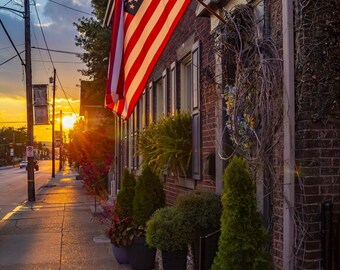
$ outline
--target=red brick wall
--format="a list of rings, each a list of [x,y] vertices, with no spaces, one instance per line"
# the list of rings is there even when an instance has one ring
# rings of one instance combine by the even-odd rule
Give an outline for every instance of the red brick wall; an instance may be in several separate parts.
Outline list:
[[[296,77],[296,155],[297,175],[296,187],[297,239],[301,247],[297,250],[296,269],[323,269],[321,237],[321,207],[323,202],[329,201],[333,204],[334,218],[340,211],[340,148],[339,93],[340,85],[338,80],[334,79],[340,74],[339,63],[340,59],[339,55],[340,49],[338,41],[339,33],[339,20],[340,8],[337,0],[324,0],[313,2],[302,10],[298,10],[303,16],[299,17],[301,25],[297,25],[298,29],[296,37],[297,58]]]
[[[171,63],[177,60],[176,50],[194,34],[195,38],[195,43],[198,39],[200,41],[201,63],[201,93],[200,97],[201,101],[201,124],[202,130],[201,137],[202,141],[201,148],[203,157],[206,156],[215,150],[215,108],[214,99],[211,97],[215,90],[210,87],[207,90],[202,88],[203,83],[204,71],[213,64],[214,56],[211,51],[210,26],[210,18],[196,17],[195,12],[197,4],[195,0],[190,5],[171,38],[168,44],[158,62],[151,77],[160,75],[165,68],[171,69],[170,68]],[[179,185],[174,177],[166,176],[164,179],[164,188],[166,192],[167,204],[173,204],[178,195],[184,193],[191,191],[192,189]],[[211,177],[207,175],[203,175],[203,179],[200,181],[195,181],[195,188],[215,190],[215,183]],[[170,97],[170,93],[168,93],[168,97]],[[189,181],[194,182],[191,179]]]

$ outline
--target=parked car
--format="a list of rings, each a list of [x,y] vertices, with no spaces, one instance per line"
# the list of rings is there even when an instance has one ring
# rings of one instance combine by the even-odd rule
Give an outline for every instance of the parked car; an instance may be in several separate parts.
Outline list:
[[[22,160],[24,161],[21,161],[19,165],[20,169],[25,168],[27,167],[28,163],[28,161],[26,160]]]
[[[39,170],[39,166],[37,161],[35,159],[34,164],[34,168],[37,172]],[[26,160],[26,167],[25,165],[26,169],[27,171],[28,169],[28,165],[27,167],[28,163]]]

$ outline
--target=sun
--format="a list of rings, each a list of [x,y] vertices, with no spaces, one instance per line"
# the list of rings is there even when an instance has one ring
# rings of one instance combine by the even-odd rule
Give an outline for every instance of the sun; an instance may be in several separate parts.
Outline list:
[[[76,117],[74,116],[64,116],[62,119],[63,128],[68,129],[74,128],[73,127],[76,121]]]

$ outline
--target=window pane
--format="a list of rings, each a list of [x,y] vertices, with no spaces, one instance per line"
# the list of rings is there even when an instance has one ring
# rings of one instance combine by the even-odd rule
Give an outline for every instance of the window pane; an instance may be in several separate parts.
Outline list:
[[[163,102],[164,98],[162,82],[162,78],[155,83],[156,98],[156,102],[155,106],[156,110],[155,115],[156,113],[156,118],[157,120],[162,116],[164,112],[163,111],[164,106]]]

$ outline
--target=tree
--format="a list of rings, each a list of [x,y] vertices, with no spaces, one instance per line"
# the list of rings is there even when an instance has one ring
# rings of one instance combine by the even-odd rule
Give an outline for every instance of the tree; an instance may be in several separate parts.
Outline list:
[[[25,149],[27,138],[27,128],[25,127],[21,127],[16,129],[13,127],[2,127],[0,130],[0,134],[1,146],[0,151],[1,159],[8,159],[9,157],[9,153],[8,148],[10,143],[13,143],[14,152],[15,156],[21,158],[23,157],[25,153]],[[6,155],[6,146],[7,148],[7,158]]]
[[[88,76],[93,82],[91,86],[93,94],[93,98],[104,100],[106,79],[108,66],[110,46],[111,34],[110,30],[102,27],[102,25],[108,0],[92,0],[93,13],[97,18],[80,18],[77,23],[74,23],[79,33],[75,38],[76,46],[83,48],[86,52],[79,58],[86,64],[87,69],[80,70],[83,76]]]

